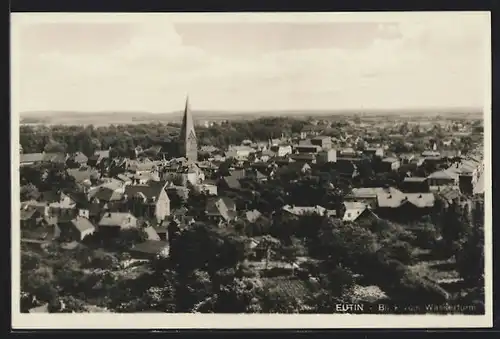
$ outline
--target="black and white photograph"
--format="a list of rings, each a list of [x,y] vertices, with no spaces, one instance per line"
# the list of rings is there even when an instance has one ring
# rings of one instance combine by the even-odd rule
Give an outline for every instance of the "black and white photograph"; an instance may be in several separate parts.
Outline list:
[[[12,316],[14,328],[86,328],[115,326],[121,328],[283,328],[392,327],[486,327],[492,325],[491,122],[491,65],[490,14],[485,12],[346,13],[15,13],[11,14],[12,246]]]

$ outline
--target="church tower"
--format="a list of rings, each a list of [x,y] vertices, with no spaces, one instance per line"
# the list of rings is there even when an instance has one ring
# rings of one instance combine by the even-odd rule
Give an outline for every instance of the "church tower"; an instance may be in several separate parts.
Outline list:
[[[184,114],[180,134],[180,139],[179,148],[181,157],[184,157],[188,160],[193,161],[197,161],[198,151],[197,146],[197,140],[195,132],[193,119],[191,113],[189,105],[189,98],[186,99]]]

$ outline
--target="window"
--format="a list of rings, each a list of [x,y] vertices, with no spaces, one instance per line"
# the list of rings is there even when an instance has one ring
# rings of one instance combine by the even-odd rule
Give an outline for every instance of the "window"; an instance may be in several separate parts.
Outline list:
[[[347,213],[347,217],[350,218],[351,217],[351,213]]]

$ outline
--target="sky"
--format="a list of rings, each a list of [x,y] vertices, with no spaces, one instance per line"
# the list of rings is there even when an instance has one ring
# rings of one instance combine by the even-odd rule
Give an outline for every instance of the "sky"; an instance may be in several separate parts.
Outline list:
[[[489,74],[487,61],[489,56],[489,16],[482,13],[443,12],[431,14],[417,13],[320,15],[204,14],[200,15],[176,14],[50,14],[16,13],[11,17],[11,68],[12,106],[18,111],[119,111],[166,112],[182,110],[187,94],[193,110],[249,111],[253,110],[406,109],[437,107],[483,107]]]

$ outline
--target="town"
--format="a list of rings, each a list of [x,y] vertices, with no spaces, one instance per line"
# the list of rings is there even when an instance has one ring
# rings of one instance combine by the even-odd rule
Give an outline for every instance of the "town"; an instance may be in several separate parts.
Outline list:
[[[473,313],[484,313],[484,196],[483,121],[481,116],[402,116],[340,115],[317,117],[263,117],[255,119],[199,122],[187,98],[182,120],[177,123],[95,126],[20,126],[20,152],[21,312],[186,312],[225,313],[336,313],[343,304],[475,305],[466,309]]]

